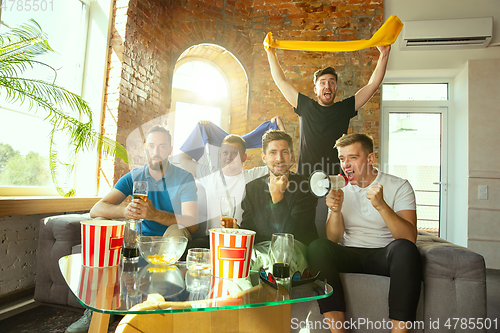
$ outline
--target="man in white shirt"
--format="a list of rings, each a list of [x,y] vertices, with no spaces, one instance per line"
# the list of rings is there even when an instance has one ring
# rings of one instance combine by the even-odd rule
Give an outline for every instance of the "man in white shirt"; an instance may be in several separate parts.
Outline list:
[[[422,273],[420,254],[415,244],[417,235],[417,222],[415,196],[412,188],[407,180],[383,173],[374,167],[373,140],[368,135],[353,133],[342,137],[335,142],[342,169],[349,180],[349,184],[341,190],[333,190],[325,197],[329,212],[326,227],[327,239],[318,239],[310,244],[308,255],[309,268],[313,274],[321,270],[320,279],[326,279],[334,288],[335,292],[328,298],[318,301],[321,312],[331,324],[330,328],[332,332],[346,332],[344,325],[336,325],[335,322],[344,323],[346,310],[343,291],[339,273],[344,272],[351,272],[389,276],[391,280],[389,294],[389,315],[392,325],[391,332],[407,332],[406,322],[415,320],[417,306],[419,301]]]
[[[221,169],[211,167],[194,161],[188,154],[181,152],[179,159],[181,166],[201,182],[205,189],[207,200],[207,233],[209,228],[218,228],[220,224],[220,217],[221,213],[220,204],[221,197],[228,197],[227,193],[236,200],[236,208],[235,219],[239,225],[242,219],[242,214],[241,203],[244,197],[245,185],[251,181],[268,173],[268,166],[257,167],[243,171],[243,164],[247,159],[245,140],[237,135],[232,134],[225,137],[220,148],[219,160]],[[283,123],[279,117],[274,117],[270,122],[276,122],[279,129],[284,131]]]

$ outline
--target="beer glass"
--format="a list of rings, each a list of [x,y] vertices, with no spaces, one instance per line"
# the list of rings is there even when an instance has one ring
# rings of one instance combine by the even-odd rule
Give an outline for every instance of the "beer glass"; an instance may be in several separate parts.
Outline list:
[[[236,206],[236,202],[235,197],[222,197],[220,201],[220,206],[222,218],[224,220],[226,229],[227,228],[234,228],[233,220],[235,216]]]
[[[148,194],[148,182],[146,181],[134,181],[133,186],[133,198],[136,199],[141,199],[145,201],[146,201]]]
[[[124,260],[138,262],[140,255],[138,245],[138,238],[142,233],[142,219],[129,219],[126,223],[124,233],[123,244],[123,248],[122,252]],[[133,198],[142,200],[147,201],[148,189],[148,185],[147,181],[134,181],[133,186]]]

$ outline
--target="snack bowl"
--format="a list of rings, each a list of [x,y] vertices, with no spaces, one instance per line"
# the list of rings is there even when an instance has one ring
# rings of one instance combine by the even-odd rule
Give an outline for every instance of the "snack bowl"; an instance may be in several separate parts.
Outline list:
[[[183,236],[174,236],[170,237],[156,236],[147,236],[141,235],[138,239],[139,250],[143,258],[150,264],[158,266],[163,266],[172,265],[176,263],[182,255],[187,247],[188,239]]]

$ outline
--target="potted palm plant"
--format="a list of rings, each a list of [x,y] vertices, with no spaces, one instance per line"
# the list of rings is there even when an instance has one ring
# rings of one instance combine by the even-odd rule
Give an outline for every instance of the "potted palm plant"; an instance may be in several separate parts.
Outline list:
[[[59,158],[55,140],[56,133],[64,133],[69,139],[71,153],[73,157],[69,163],[64,163],[70,172],[74,169],[76,155],[81,151],[95,149],[100,154],[117,157],[127,162],[127,153],[125,148],[115,141],[104,136],[93,128],[92,111],[87,102],[77,95],[58,85],[53,82],[25,77],[23,74],[26,70],[35,66],[44,66],[51,69],[56,73],[58,72],[46,64],[36,59],[39,56],[53,51],[48,42],[46,35],[36,21],[32,20],[28,23],[17,28],[12,28],[7,32],[0,34],[0,95],[4,100],[21,104],[28,104],[28,110],[35,112],[45,112],[44,120],[50,123],[52,128],[49,134],[50,141],[49,156],[50,172],[52,181],[60,195],[72,197],[75,193],[75,189],[61,187],[58,181],[58,170],[62,163]]]

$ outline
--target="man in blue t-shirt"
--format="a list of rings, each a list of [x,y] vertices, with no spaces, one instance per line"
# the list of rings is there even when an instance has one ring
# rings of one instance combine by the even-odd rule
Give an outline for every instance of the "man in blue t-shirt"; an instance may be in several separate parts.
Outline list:
[[[90,212],[91,218],[102,217],[109,219],[143,219],[143,235],[163,235],[167,237],[179,235],[192,239],[191,234],[195,233],[198,227],[197,222],[198,218],[197,189],[193,176],[188,172],[169,163],[168,159],[172,151],[171,133],[161,126],[154,126],[147,132],[145,146],[148,162],[144,167],[134,169],[122,177],[111,191],[93,206]],[[67,328],[66,333],[87,332],[92,316],[92,310],[87,309],[82,317]],[[148,194],[147,201],[140,199],[132,199],[134,181],[148,181]]]
[[[146,134],[146,151],[148,158],[148,163],[142,167],[134,169],[122,177],[111,191],[98,202],[94,206],[90,211],[91,217],[104,217],[110,219],[118,218],[135,219],[143,219],[143,235],[182,235],[190,239],[192,233],[196,232],[198,211],[197,204],[197,189],[193,176],[188,172],[169,163],[168,158],[172,151],[171,136],[168,130],[160,126],[154,126]],[[134,181],[148,181],[148,200],[132,199]]]

